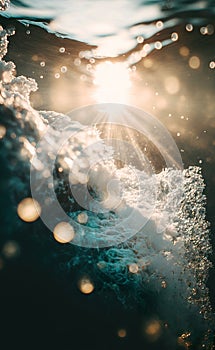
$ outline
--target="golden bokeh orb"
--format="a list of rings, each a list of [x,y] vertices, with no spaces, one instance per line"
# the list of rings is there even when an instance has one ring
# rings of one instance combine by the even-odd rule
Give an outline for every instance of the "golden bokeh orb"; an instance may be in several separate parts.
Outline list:
[[[84,279],[81,279],[79,283],[79,287],[80,291],[84,294],[91,294],[93,292],[94,288],[94,286],[92,282],[87,278],[82,278]]]
[[[74,236],[75,236],[75,232],[73,227],[67,222],[59,222],[55,227],[53,233],[55,240],[59,242],[60,243],[68,243],[73,240]]]
[[[39,217],[41,213],[41,208],[40,204],[34,199],[29,197],[24,199],[18,204],[17,211],[19,218],[26,222],[32,222],[36,221]]]

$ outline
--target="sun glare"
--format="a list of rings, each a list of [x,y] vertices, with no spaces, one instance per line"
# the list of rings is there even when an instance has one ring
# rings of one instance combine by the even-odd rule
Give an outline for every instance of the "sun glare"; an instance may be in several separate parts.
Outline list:
[[[105,62],[97,65],[94,74],[94,80],[93,82],[96,87],[96,91],[94,97],[98,103],[113,102],[123,103],[128,102],[129,98],[129,90],[131,86],[130,74],[129,70],[125,64],[121,63],[113,63],[109,61]]]

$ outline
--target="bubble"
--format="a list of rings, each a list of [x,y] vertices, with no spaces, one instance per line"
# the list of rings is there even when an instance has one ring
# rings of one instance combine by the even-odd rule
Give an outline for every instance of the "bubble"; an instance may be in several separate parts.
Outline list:
[[[67,67],[66,66],[62,66],[61,68],[61,72],[64,73],[68,72],[67,71]]]
[[[29,197],[22,200],[19,204],[17,208],[17,211],[18,215],[23,221],[28,222],[33,222],[37,220],[41,214],[41,208],[39,203],[34,199]]]
[[[178,33],[175,32],[171,34],[171,40],[173,41],[177,41],[178,39]]]
[[[203,36],[204,35],[208,34],[208,30],[207,27],[202,27],[200,28],[200,32]]]
[[[15,27],[12,26],[12,27],[7,28],[7,32],[9,36],[11,36],[15,34]]]
[[[151,45],[150,44],[146,44],[143,46],[143,50],[147,53],[150,52],[151,48]]]
[[[167,285],[166,281],[162,281],[161,283],[161,287],[165,289],[167,286]]]
[[[213,61],[212,60],[209,64],[209,68],[214,69],[215,67],[215,62]]]
[[[158,29],[162,29],[163,27],[163,22],[162,21],[158,21],[156,24],[156,26]]]
[[[64,53],[65,52],[65,48],[64,47],[60,47],[62,48],[59,48],[59,51],[60,53]]]
[[[162,49],[162,43],[160,41],[156,41],[155,44],[155,49],[159,50]]]
[[[213,35],[214,33],[214,26],[212,24],[208,24],[207,27],[207,34],[209,35]]]
[[[191,334],[190,332],[185,332],[187,333],[184,333],[180,336],[178,338],[178,344],[182,346],[187,349],[191,347],[192,345],[192,344],[189,340],[189,338]],[[204,344],[201,346],[204,347]]]
[[[86,224],[88,220],[88,216],[87,213],[83,212],[79,214],[78,213],[77,219],[80,224]]]
[[[189,60],[189,64],[190,68],[194,69],[198,69],[200,66],[200,60],[198,56],[192,56]]]
[[[90,58],[89,62],[91,63],[89,64],[94,64],[96,62],[94,58]]]
[[[60,243],[68,243],[72,241],[75,235],[75,233],[74,229],[69,223],[65,222],[59,222],[55,227],[53,233],[55,240],[59,242]]]
[[[139,43],[143,43],[144,39],[142,36],[138,36],[137,39],[138,44]]]
[[[14,132],[10,134],[10,136],[13,140],[14,139],[16,138],[16,134]]]
[[[80,291],[84,294],[91,294],[94,290],[94,286],[92,282],[88,278],[84,278],[79,281],[79,287]]]
[[[45,67],[46,64],[45,61],[41,61],[40,64],[41,67]]]
[[[139,268],[137,264],[135,263],[131,264],[129,266],[129,271],[134,274],[136,274],[138,272]]]
[[[193,25],[191,24],[187,24],[186,26],[186,30],[189,32],[193,31]]]

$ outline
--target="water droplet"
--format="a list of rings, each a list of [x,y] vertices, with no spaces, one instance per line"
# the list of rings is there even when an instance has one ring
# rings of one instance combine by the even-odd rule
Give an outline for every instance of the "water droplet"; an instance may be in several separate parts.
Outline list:
[[[214,69],[215,67],[215,62],[213,61],[212,60],[209,64],[209,68]]]
[[[164,288],[164,290],[167,286],[166,280],[165,282],[164,279],[161,283],[162,288]]]
[[[186,26],[186,30],[189,32],[193,31],[193,25],[191,24],[187,24]]]
[[[202,27],[200,28],[200,32],[202,35],[206,35],[208,32],[207,27]]]
[[[61,68],[61,72],[64,73],[68,72],[67,71],[67,67],[66,66],[62,66]]]
[[[137,39],[138,44],[139,43],[143,43],[144,39],[142,36],[138,36]]]
[[[83,212],[79,214],[78,213],[77,219],[80,224],[86,224],[88,220],[88,216],[87,213]]]
[[[162,43],[160,41],[156,41],[158,42],[155,42],[155,48],[158,50],[162,49]]]
[[[162,21],[158,21],[156,24],[156,27],[160,29],[164,28],[163,27],[163,22]]]
[[[171,40],[173,41],[177,41],[178,39],[178,33],[175,32],[171,34]]]
[[[129,271],[134,274],[138,272],[139,268],[137,264],[135,263],[133,263],[129,265]]]

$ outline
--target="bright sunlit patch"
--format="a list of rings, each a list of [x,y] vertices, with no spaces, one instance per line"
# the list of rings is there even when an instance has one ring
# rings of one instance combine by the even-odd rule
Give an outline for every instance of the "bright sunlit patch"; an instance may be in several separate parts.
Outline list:
[[[96,68],[94,74],[94,85],[97,87],[96,92],[94,95],[95,98],[98,103],[109,102],[115,102],[124,103],[128,102],[129,96],[129,90],[131,86],[130,73],[126,65],[122,63],[113,63],[109,61],[99,64]]]

